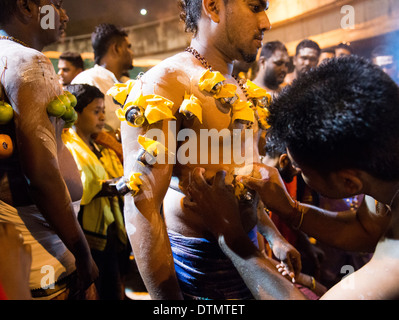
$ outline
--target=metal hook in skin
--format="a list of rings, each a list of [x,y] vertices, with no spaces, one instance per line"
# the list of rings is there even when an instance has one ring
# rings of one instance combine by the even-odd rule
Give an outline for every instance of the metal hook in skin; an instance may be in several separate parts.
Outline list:
[[[155,157],[144,149],[142,147],[142,150],[141,148],[137,157],[137,161],[145,166],[151,166],[155,164],[157,160],[156,157]]]
[[[143,125],[146,120],[146,119],[141,108],[138,106],[133,105],[127,109],[125,113],[125,115],[126,121],[127,121],[134,125],[138,127]]]

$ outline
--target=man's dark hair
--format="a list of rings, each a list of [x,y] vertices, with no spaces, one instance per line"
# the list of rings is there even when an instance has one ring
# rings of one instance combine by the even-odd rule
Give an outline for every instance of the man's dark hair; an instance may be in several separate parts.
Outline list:
[[[355,53],[353,51],[353,48],[351,47],[349,43],[344,43],[344,42],[339,44],[334,48],[337,49],[344,49],[348,50],[351,54]]]
[[[75,84],[71,85],[67,85],[66,90],[73,94],[76,97],[77,101],[77,105],[75,106],[75,110],[79,113],[81,113],[86,106],[88,105],[97,98],[104,98],[104,95],[97,87],[86,84]]]
[[[264,147],[265,153],[265,154],[271,158],[276,158],[281,156],[282,154],[287,153],[286,148],[284,143],[280,143],[282,142],[270,135],[266,137],[266,142]]]
[[[365,59],[354,56],[339,58],[334,58],[321,65],[293,82],[291,86],[287,86],[271,105],[269,121],[270,126],[269,134],[283,142],[299,165],[305,165],[314,169],[323,174],[342,169],[354,168],[362,170],[380,179],[387,180],[399,179],[399,91],[397,86],[388,75]]]
[[[267,59],[269,59],[274,53],[274,52],[278,50],[283,51],[288,53],[286,46],[281,42],[279,41],[271,41],[264,44],[261,50],[260,57],[264,57]]]
[[[202,0],[178,0],[178,5],[180,9],[180,18],[185,24],[185,31],[188,32],[192,32],[195,36],[198,30],[198,22],[201,16],[202,6]]]
[[[321,50],[321,53],[328,53],[335,54],[335,50],[332,48],[325,48]]]
[[[71,52],[67,51],[62,53],[59,58],[61,60],[65,60],[69,62],[76,68],[84,70],[84,63],[82,58],[80,54],[75,52]]]
[[[123,29],[116,26],[112,24],[101,24],[96,26],[95,30],[92,34],[91,39],[95,57],[95,63],[98,65],[107,52],[111,44],[115,42],[121,43],[128,35]]]
[[[17,9],[17,0],[1,0],[0,3],[0,27],[2,27],[7,24],[10,20],[10,19],[14,14]],[[39,5],[40,4],[40,0],[30,0]]]
[[[314,41],[309,39],[304,39],[306,40],[303,40],[297,45],[296,50],[296,55],[298,55],[300,50],[304,48],[311,48],[316,50],[318,54],[318,56],[320,56],[321,50],[319,45]]]

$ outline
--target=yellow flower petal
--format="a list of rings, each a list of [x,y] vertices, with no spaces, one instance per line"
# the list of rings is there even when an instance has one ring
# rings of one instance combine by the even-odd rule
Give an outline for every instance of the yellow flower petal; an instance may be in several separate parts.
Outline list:
[[[247,101],[244,101],[240,100],[233,104],[233,108],[232,113],[233,111],[233,116],[232,121],[239,120],[248,121],[253,123],[255,120],[255,116],[254,112],[251,108],[251,103]]]
[[[145,113],[145,117],[146,117],[149,124],[152,124],[159,121],[169,119],[176,119],[173,115],[171,110],[167,108],[164,108],[156,106],[147,106]]]
[[[134,85],[135,81],[134,80],[130,80],[125,83],[118,83],[116,84],[111,88],[107,91],[107,95],[112,96],[115,101],[119,104],[123,106],[130,92]]]
[[[245,87],[247,91],[247,94],[252,98],[261,98],[267,95],[269,95],[266,90],[256,85],[256,84],[249,80],[246,81]]]
[[[160,154],[165,153],[167,152],[167,148],[164,145],[157,141],[148,138],[144,136],[139,135],[138,140],[139,144],[143,147],[144,150],[150,154],[155,157]]]
[[[234,193],[236,197],[236,198],[240,199],[243,194],[244,194],[246,190],[245,186],[241,183],[237,181],[236,180],[234,187]]]
[[[214,92],[214,88],[217,84],[221,83],[226,80],[220,72],[211,71],[207,69],[203,73],[200,78],[199,83],[199,90],[204,91],[212,93],[216,93],[218,91]]]
[[[140,186],[142,185],[142,180],[141,182],[140,176],[143,174],[139,173],[132,173],[129,178],[128,182],[126,184],[130,191],[131,189],[133,196],[137,194],[140,190]]]
[[[221,87],[220,91],[216,94],[214,96],[215,99],[226,98],[231,98],[235,96],[237,88],[238,87],[233,84],[225,84]]]
[[[251,100],[253,100],[255,106],[261,106],[266,107],[270,105],[272,100],[272,96],[264,89],[258,86],[249,80],[248,79],[245,85],[247,92],[247,93]]]
[[[258,116],[258,121],[262,129],[266,130],[270,128],[270,126],[267,121],[268,116],[269,118],[270,113],[268,109],[266,108],[258,107],[256,108]]]
[[[149,124],[151,124],[162,120],[169,119],[177,119],[173,115],[171,108],[173,107],[173,102],[165,98],[158,95],[150,95],[143,97],[146,99],[145,116]]]
[[[115,112],[115,113],[120,121],[126,121],[125,116],[125,111],[122,109],[117,109]]]
[[[196,116],[200,122],[201,124],[202,122],[202,104],[200,100],[192,94],[191,96],[186,93],[185,98],[181,105],[178,111],[187,117],[188,117],[192,115]]]

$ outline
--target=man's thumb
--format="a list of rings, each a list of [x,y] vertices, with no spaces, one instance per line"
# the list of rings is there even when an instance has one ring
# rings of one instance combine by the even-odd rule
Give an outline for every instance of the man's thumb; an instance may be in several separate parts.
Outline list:
[[[247,187],[256,191],[256,190],[260,188],[260,180],[249,176],[237,176],[237,180],[243,184]]]

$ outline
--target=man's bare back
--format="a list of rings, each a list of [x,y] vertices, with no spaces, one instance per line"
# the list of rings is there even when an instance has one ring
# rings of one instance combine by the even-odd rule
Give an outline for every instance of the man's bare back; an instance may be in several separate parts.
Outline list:
[[[21,46],[4,41],[0,45],[7,45],[6,56],[2,55],[0,68],[3,73],[2,83],[5,100],[9,103],[34,100],[38,103],[31,103],[29,108],[24,108],[22,112],[16,108],[14,112],[14,122],[1,130],[10,135],[15,144],[12,157],[3,161],[0,180],[0,200],[12,206],[24,206],[34,204],[28,192],[27,182],[21,169],[21,160],[20,155],[26,150],[18,150],[18,143],[21,147],[20,137],[33,135],[44,142],[47,150],[58,162],[61,174],[64,179],[73,201],[81,200],[82,188],[79,173],[72,157],[62,142],[61,133],[64,126],[64,121],[50,116],[43,124],[41,118],[45,110],[44,106],[56,96],[62,94],[62,88],[57,85],[56,75],[50,61],[45,56],[27,48],[21,50]],[[29,90],[38,93],[33,97],[29,96]],[[35,107],[40,105],[40,109]],[[23,167],[27,165],[22,163]]]

